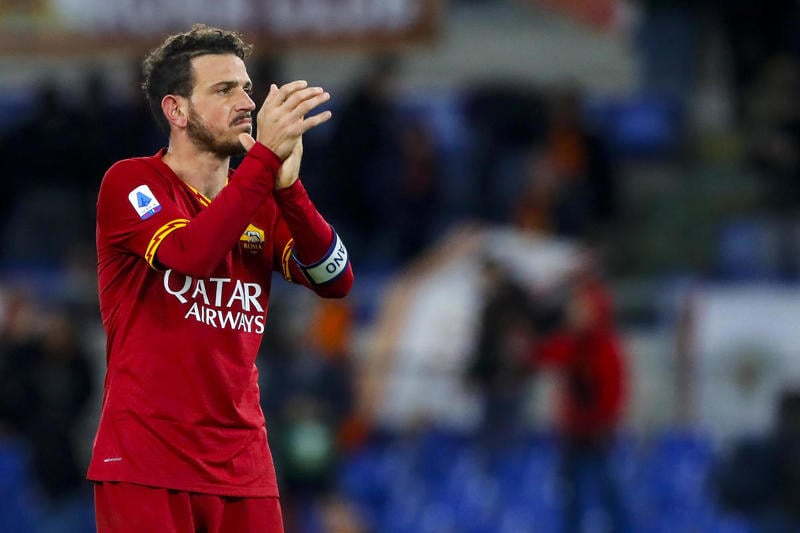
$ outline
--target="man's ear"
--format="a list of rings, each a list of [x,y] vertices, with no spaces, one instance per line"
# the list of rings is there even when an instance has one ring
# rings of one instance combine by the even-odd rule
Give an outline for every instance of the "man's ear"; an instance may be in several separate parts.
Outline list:
[[[188,100],[184,97],[173,95],[165,95],[161,102],[162,111],[170,124],[178,128],[182,129],[186,127],[188,122]]]

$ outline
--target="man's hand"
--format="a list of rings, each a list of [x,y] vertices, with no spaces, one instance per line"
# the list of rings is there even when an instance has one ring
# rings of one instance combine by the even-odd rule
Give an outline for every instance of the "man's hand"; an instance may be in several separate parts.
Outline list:
[[[302,137],[296,143],[289,157],[284,160],[279,170],[275,184],[275,189],[281,189],[289,187],[298,179],[299,175],[300,164],[303,152]]]
[[[239,140],[244,148],[249,151],[257,141],[265,145],[283,160],[287,159],[294,151],[303,133],[316,126],[325,122],[331,118],[331,112],[327,110],[305,119],[305,115],[329,99],[330,95],[319,87],[309,87],[305,80],[291,82],[279,88],[273,84],[257,116],[257,139],[246,133],[239,134]],[[297,166],[299,171],[299,156]]]

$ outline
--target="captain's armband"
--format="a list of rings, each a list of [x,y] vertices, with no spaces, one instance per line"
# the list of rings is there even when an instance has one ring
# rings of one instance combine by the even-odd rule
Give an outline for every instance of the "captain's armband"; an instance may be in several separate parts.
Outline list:
[[[310,265],[306,265],[300,262],[292,250],[292,258],[308,280],[314,285],[320,285],[333,280],[346,270],[349,259],[347,250],[337,233],[333,232],[334,238],[332,244],[322,259]]]

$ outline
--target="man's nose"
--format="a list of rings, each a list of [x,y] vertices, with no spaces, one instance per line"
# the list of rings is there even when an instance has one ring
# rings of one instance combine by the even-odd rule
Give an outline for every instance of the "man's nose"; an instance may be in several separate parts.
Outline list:
[[[243,92],[244,98],[240,104],[241,109],[253,111],[256,107],[256,105],[251,96],[251,95],[244,91]]]

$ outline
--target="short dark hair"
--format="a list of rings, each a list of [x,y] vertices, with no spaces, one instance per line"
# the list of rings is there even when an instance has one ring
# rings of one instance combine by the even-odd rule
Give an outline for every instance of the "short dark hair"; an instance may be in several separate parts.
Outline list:
[[[171,94],[190,97],[195,80],[190,62],[194,57],[211,54],[233,54],[245,61],[252,51],[252,45],[245,43],[239,33],[196,23],[190,31],[171,35],[160,45],[154,49],[143,59],[143,80],[142,87],[155,120],[165,131],[169,133],[169,123],[161,110],[161,102],[164,96]]]

